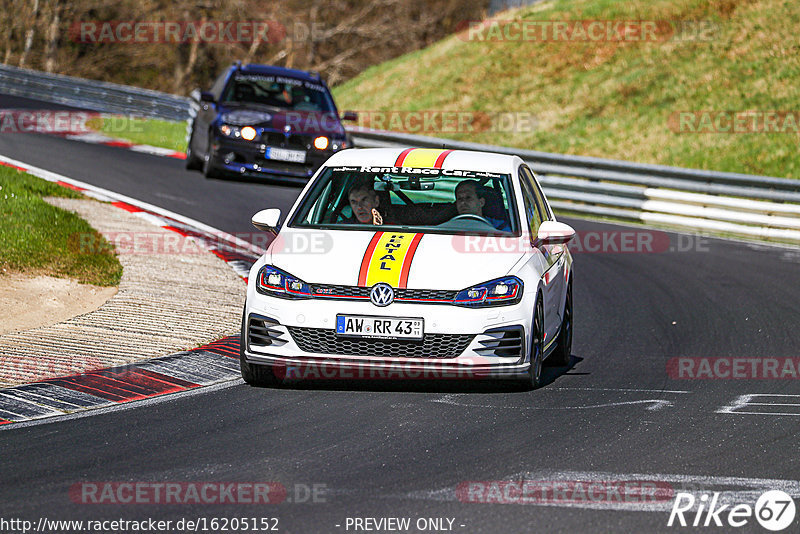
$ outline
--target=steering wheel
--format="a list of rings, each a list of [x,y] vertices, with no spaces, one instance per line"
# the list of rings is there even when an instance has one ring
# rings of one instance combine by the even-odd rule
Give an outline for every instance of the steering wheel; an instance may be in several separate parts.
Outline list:
[[[455,220],[463,219],[476,220],[484,223],[490,226],[494,227],[488,220],[481,216],[473,214],[461,214],[452,218],[447,222],[457,221]]]

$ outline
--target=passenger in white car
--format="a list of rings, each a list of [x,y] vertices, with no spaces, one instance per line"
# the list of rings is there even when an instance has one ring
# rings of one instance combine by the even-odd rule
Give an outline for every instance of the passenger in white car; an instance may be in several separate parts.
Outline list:
[[[353,215],[347,222],[357,222],[363,224],[383,225],[383,218],[378,209],[380,203],[380,199],[378,194],[368,182],[358,182],[350,190],[348,196]]]

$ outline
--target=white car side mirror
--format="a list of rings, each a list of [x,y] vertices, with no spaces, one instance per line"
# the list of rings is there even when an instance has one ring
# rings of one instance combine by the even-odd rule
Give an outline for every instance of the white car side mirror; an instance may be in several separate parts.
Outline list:
[[[277,234],[281,214],[281,210],[276,208],[270,208],[258,212],[252,217],[251,222],[257,229],[275,234]]]
[[[566,244],[574,237],[576,232],[573,228],[566,224],[554,221],[543,221],[540,226],[536,237],[535,246],[544,245]]]

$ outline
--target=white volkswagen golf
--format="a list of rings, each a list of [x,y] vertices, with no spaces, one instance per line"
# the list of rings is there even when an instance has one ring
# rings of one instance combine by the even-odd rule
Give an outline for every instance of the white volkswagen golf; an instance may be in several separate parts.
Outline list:
[[[332,378],[505,378],[522,379],[531,389],[539,386],[544,359],[561,366],[569,364],[572,336],[572,258],[566,244],[574,235],[574,229],[557,221],[533,173],[519,157],[491,153],[455,150],[382,148],[345,150],[334,155],[316,172],[282,223],[280,209],[267,209],[252,216],[255,227],[278,235],[250,271],[241,335],[241,372],[247,384],[274,385],[285,379]]]

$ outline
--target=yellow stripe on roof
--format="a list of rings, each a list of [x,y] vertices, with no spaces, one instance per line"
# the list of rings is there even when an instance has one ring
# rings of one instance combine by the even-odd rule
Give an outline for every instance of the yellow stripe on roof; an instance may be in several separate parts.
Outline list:
[[[420,148],[413,150],[407,154],[402,164],[402,167],[419,168],[434,168],[437,158],[445,151],[441,149]]]

